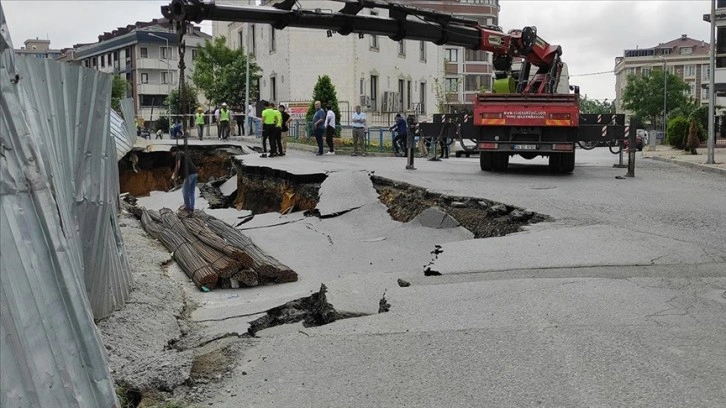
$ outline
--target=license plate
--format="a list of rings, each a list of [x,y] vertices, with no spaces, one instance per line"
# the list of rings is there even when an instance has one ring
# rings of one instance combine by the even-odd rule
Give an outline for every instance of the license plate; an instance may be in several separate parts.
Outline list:
[[[517,145],[513,145],[513,150],[535,150],[537,149],[537,145],[529,144],[515,144]]]

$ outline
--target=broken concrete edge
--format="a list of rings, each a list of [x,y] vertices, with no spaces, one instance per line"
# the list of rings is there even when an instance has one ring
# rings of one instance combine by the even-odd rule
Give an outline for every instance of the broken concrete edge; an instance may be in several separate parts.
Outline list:
[[[336,321],[354,317],[367,316],[363,313],[343,312],[339,312],[335,310],[334,306],[327,301],[327,286],[322,283],[319,291],[314,293],[309,296],[295,299],[277,307],[267,310],[263,316],[250,322],[247,334],[254,338],[258,332],[265,329],[281,325],[302,322],[304,327],[314,327],[326,325]]]

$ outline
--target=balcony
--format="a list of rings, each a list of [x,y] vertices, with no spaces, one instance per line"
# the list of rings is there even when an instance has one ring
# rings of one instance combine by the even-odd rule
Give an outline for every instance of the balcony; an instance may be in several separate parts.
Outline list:
[[[136,69],[155,70],[167,70],[176,71],[177,67],[176,60],[161,60],[149,58],[141,58],[136,60]]]

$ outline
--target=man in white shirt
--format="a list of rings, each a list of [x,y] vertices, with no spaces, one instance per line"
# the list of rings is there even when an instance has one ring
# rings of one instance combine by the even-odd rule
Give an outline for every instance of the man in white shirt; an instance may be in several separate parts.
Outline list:
[[[361,106],[355,106],[355,111],[352,116],[353,146],[353,151],[352,156],[356,156],[361,155],[366,156],[365,137],[365,133],[367,129],[366,114],[361,111]]]
[[[325,121],[326,142],[330,151],[326,155],[335,155],[334,149],[333,138],[336,133],[336,125],[335,114],[332,107],[328,106]]]
[[[221,140],[222,136],[222,128],[220,125],[220,107],[218,106],[217,105],[214,112],[215,122],[217,126],[218,140]]]
[[[256,109],[254,103],[250,103],[247,108],[247,124],[249,128],[249,135],[254,135],[258,137],[260,136],[256,125],[257,124]]]

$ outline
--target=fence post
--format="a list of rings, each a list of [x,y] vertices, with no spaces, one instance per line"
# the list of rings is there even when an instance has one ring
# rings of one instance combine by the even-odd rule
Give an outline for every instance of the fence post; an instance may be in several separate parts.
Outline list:
[[[383,152],[384,147],[383,140],[383,129],[381,128],[379,128],[379,151],[382,152]]]

